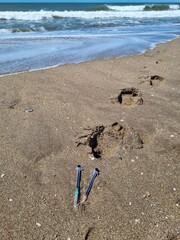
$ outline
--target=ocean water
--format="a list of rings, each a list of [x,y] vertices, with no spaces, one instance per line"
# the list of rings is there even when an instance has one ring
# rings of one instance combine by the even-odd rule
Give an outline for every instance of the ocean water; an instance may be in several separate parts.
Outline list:
[[[77,63],[96,59],[118,57],[141,53],[149,48],[153,48],[158,43],[165,42],[177,37],[180,33],[180,5],[174,4],[141,5],[93,4],[17,4],[0,4],[0,75],[45,68],[64,64]]]

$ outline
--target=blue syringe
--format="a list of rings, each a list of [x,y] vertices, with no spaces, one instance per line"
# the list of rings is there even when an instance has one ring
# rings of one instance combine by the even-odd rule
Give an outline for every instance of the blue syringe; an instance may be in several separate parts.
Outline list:
[[[98,176],[100,172],[98,168],[95,168],[93,172],[93,174],[88,186],[86,190],[86,194],[85,192],[86,196],[87,198],[90,192],[94,181],[97,176],[97,174]]]
[[[79,202],[80,192],[80,188],[81,174],[82,169],[80,165],[79,164],[76,168],[76,186],[75,191],[74,204],[74,208],[76,208]]]

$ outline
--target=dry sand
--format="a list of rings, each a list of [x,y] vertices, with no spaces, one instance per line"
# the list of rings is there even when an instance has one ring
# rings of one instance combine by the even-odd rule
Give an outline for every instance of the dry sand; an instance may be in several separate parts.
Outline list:
[[[180,38],[171,42],[159,45],[153,50],[149,50],[145,54],[116,59],[100,60],[78,64],[62,66],[55,68],[0,77],[0,208],[0,238],[4,240],[8,239],[19,240],[58,240],[97,240],[101,239],[126,240],[175,240],[180,239],[180,173],[179,169],[180,147]],[[74,211],[73,204],[75,187],[76,167],[79,163],[83,168],[81,183],[81,193],[84,194],[94,168],[98,167],[102,172],[95,180],[91,193],[84,207],[80,205],[78,209]],[[91,139],[95,145],[92,149],[88,145]],[[94,158],[92,152],[100,154],[99,158]],[[32,108],[34,112],[24,112],[28,108]],[[104,128],[102,132],[98,131],[101,124]],[[85,134],[88,138],[76,138]],[[90,127],[88,131],[83,129]]]

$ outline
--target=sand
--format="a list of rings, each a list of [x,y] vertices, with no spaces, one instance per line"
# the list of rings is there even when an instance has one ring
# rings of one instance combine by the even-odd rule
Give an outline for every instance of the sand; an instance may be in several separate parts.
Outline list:
[[[35,239],[40,240],[97,240],[101,239],[126,240],[180,240],[180,173],[179,169],[180,147],[180,38],[168,43],[158,45],[155,49],[148,51],[141,55],[62,66],[55,68],[0,77],[0,210],[0,239],[27,240]],[[95,180],[87,201],[75,210],[73,206],[75,187],[76,167],[79,163],[83,168],[81,182],[81,200],[85,192],[89,181],[95,168],[99,168],[100,174]],[[25,111],[32,108],[32,112]]]

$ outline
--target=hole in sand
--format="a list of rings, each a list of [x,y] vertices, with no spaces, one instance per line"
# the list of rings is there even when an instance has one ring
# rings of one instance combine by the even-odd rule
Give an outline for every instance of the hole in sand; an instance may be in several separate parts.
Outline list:
[[[143,83],[147,83],[152,86],[158,87],[162,82],[164,79],[163,77],[156,75],[151,75],[153,76],[139,77],[141,80],[142,78],[145,79],[141,81],[140,84]]]
[[[92,153],[95,158],[100,158],[103,156],[109,157],[114,156],[122,149],[122,147],[129,149],[138,149],[143,147],[143,142],[138,132],[133,129],[134,128],[123,126],[116,122],[108,126],[106,126],[100,125],[93,128],[83,129],[88,132],[85,134],[80,135],[76,140],[77,146],[81,145],[85,145],[90,147],[91,149],[91,155]]]
[[[118,101],[119,103],[124,105],[129,106],[136,104],[141,105],[143,104],[142,94],[140,90],[132,87],[133,88],[128,88],[122,89],[118,97]]]
[[[81,145],[87,145],[91,148],[91,152],[95,158],[100,158],[101,156],[101,150],[97,148],[98,144],[98,140],[101,134],[104,130],[104,126],[103,125],[99,125],[94,128],[88,128],[83,130],[88,131],[87,134],[84,134],[77,138],[77,142],[76,140],[77,146]]]
[[[151,86],[159,86],[161,82],[162,82],[164,78],[161,77],[157,75],[154,75],[150,77],[149,81]]]

